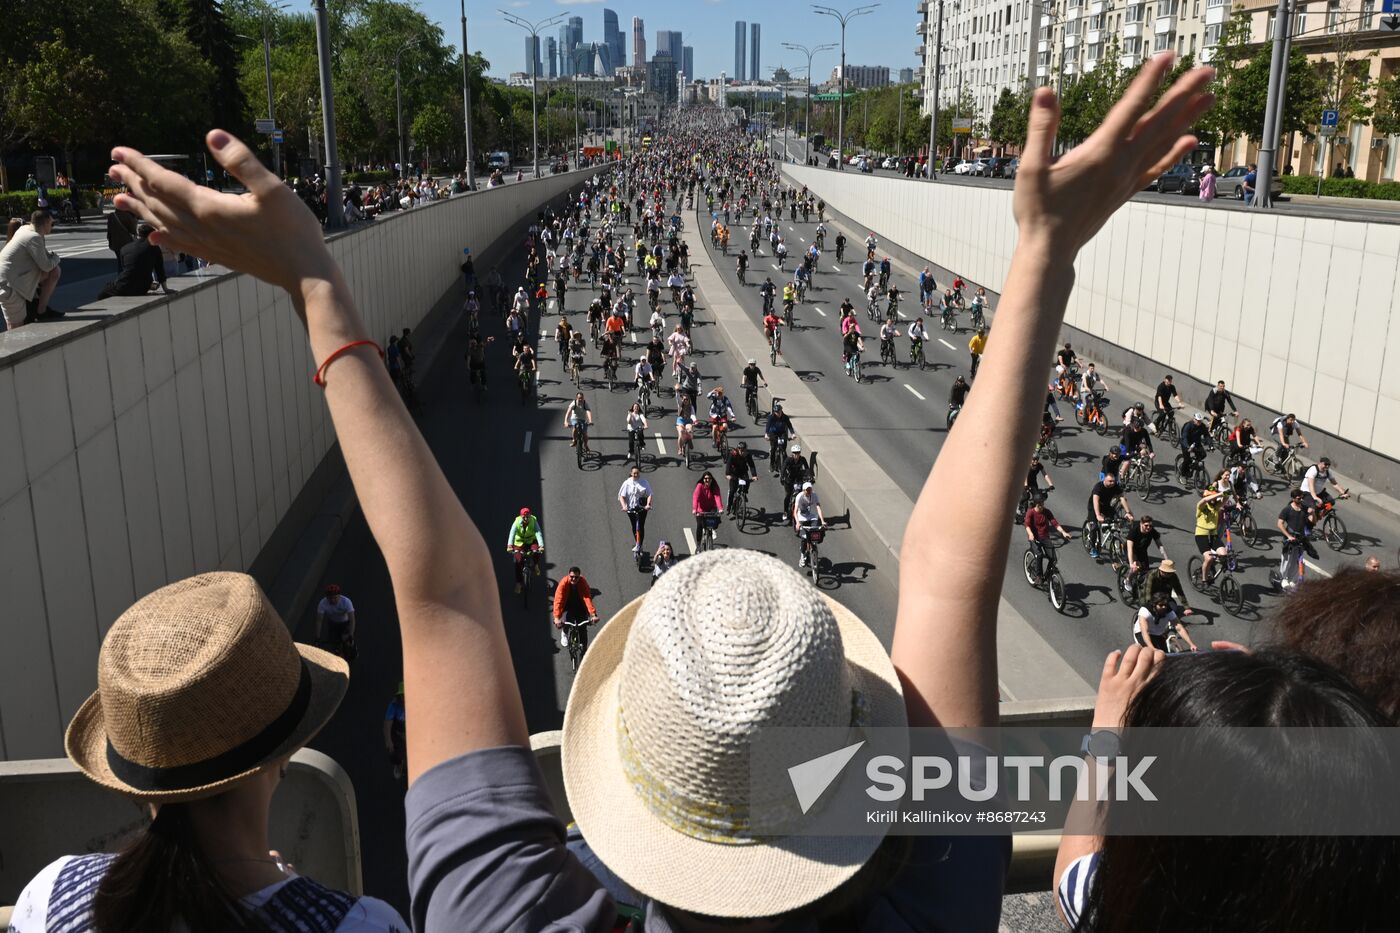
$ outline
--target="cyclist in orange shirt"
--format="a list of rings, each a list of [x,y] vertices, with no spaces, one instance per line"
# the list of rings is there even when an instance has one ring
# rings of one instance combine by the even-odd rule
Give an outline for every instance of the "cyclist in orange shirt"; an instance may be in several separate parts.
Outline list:
[[[598,622],[598,615],[591,597],[590,585],[577,566],[573,566],[557,585],[553,603],[553,625],[560,631],[559,640],[560,647],[568,647],[568,633],[564,629],[564,622],[592,624]],[[586,644],[586,628],[582,634]]]
[[[615,311],[608,316],[605,326],[606,333],[613,335],[616,341],[620,341],[624,334],[626,323],[623,315]]]

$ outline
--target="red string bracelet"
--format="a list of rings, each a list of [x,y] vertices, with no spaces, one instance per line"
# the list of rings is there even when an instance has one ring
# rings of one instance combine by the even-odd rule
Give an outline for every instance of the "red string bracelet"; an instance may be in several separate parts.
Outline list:
[[[332,363],[343,354],[357,347],[364,346],[371,346],[377,351],[383,360],[385,351],[375,342],[366,338],[348,343],[331,353],[319,367],[313,377],[313,382],[324,389],[326,383],[323,377],[325,372]]]

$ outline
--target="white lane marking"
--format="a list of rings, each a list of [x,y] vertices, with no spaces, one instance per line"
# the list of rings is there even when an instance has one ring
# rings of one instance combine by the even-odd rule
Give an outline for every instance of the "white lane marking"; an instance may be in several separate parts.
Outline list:
[[[834,263],[833,262],[832,267],[833,269],[838,272],[838,273],[842,271],[840,266]]]
[[[693,556],[697,551],[697,546],[693,532],[690,527],[684,527],[683,532],[689,549],[689,553]]]
[[[921,401],[925,401],[927,399],[916,390],[909,385],[904,383],[904,387],[909,391],[917,398]]]
[[[804,243],[807,242],[804,237],[799,237],[799,240]]]
[[[1305,566],[1313,571],[1322,575],[1322,576],[1330,578],[1332,574],[1324,570],[1310,561],[1304,559]]]
[[[814,307],[813,311],[814,310],[823,317],[827,316],[825,312],[821,308]]]
[[[776,264],[770,264],[773,269],[775,270],[779,270],[779,266]]]
[[[532,432],[527,431],[524,436],[523,453],[529,453],[532,439]]]
[[[907,315],[901,310],[896,312],[901,319],[907,319]]]
[[[665,443],[662,434],[656,432],[654,436],[657,448],[661,455],[666,455],[666,450]]]
[[[69,257],[98,252],[103,252],[108,251],[108,247],[101,244],[91,245],[68,247],[60,247],[53,251],[61,257]]]
[[[951,344],[942,338],[939,338],[938,341],[947,348],[956,352],[956,348]]]

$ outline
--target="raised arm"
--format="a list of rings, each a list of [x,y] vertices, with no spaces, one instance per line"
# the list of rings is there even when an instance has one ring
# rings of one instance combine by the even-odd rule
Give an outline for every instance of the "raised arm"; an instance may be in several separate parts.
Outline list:
[[[444,760],[482,747],[528,743],[528,734],[504,630],[497,587],[487,545],[459,501],[401,401],[379,357],[370,347],[359,347],[340,356],[325,372],[325,396],[360,504],[390,572],[401,626],[406,690],[410,780]],[[116,202],[156,226],[155,241],[256,276],[286,290],[308,331],[312,358],[320,362],[345,345],[371,337],[313,216],[257,159],[245,145],[220,129],[208,133],[207,142],[216,159],[248,188],[245,195],[222,194],[178,176],[129,148],[114,149],[112,175],[129,188]]]
[[[1211,78],[1210,69],[1196,69],[1181,78],[1154,107],[1151,102],[1174,57],[1169,52],[1150,60],[1096,133],[1052,165],[1049,155],[1060,116],[1054,93],[1041,88],[1032,99],[1027,143],[1012,203],[1020,232],[994,330],[980,368],[978,385],[942,449],[908,522],[902,546],[899,604],[892,654],[904,684],[911,724],[957,727],[995,724],[997,717],[996,616],[1009,541],[998,517],[1012,511],[1022,483],[1023,471],[1037,436],[1043,402],[1042,361],[1051,357],[1073,281],[1075,255],[1115,210],[1154,175],[1180,159],[1197,141],[1184,132],[1212,101],[1203,89]],[[961,477],[980,475],[987,495],[975,498],[946,495]]]

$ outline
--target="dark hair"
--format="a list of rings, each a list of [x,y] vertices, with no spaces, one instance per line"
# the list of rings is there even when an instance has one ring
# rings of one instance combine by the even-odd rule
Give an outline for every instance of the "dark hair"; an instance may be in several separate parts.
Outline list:
[[[571,566],[568,571],[569,574],[581,574],[581,569],[577,566]]]
[[[1322,661],[1342,672],[1392,721],[1400,717],[1400,627],[1400,574],[1393,571],[1370,572],[1350,567],[1327,579],[1309,579],[1307,585],[1298,587],[1274,617],[1274,627],[1282,646]]]
[[[1395,910],[1400,909],[1400,838],[1381,836],[1230,836],[1208,837],[1109,834],[1104,835],[1098,865],[1076,933],[1175,933],[1182,930],[1259,931],[1296,930],[1377,931],[1394,929]],[[1301,654],[1267,650],[1257,653],[1215,652],[1169,660],[1132,700],[1125,715],[1125,749],[1130,745],[1132,727],[1208,727],[1182,729],[1199,748],[1192,751],[1252,768],[1258,779],[1251,793],[1298,805],[1296,786],[1332,786],[1338,795],[1391,793],[1389,788],[1364,789],[1353,777],[1366,772],[1365,765],[1318,754],[1312,743],[1270,743],[1271,757],[1250,756],[1255,749],[1230,744],[1240,731],[1221,727],[1364,727],[1389,725],[1385,718],[1337,671]],[[1199,782],[1198,773],[1176,778]]]
[[[141,836],[112,862],[98,887],[93,903],[93,928],[100,933],[140,933],[175,929],[180,922],[203,933],[249,933],[261,929],[212,870],[209,859],[199,848],[188,804],[162,804],[156,817]]]

